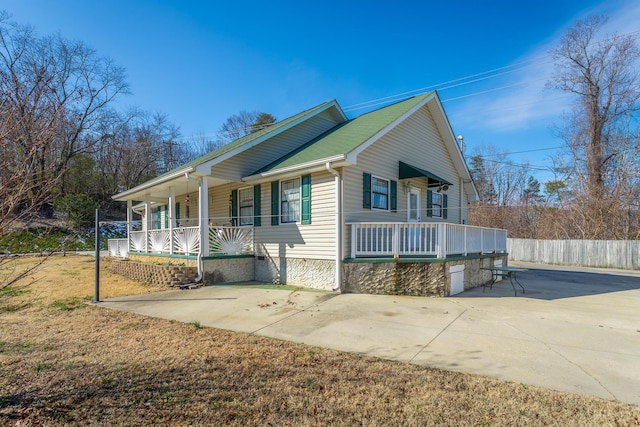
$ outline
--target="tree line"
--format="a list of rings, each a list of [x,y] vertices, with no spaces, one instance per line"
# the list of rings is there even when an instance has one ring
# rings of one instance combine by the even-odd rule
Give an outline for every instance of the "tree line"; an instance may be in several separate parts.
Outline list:
[[[634,240],[640,238],[640,141],[638,137],[640,122],[640,53],[636,35],[602,34],[607,17],[595,16],[578,22],[564,34],[559,44],[551,53],[555,63],[555,71],[547,87],[572,95],[573,109],[565,115],[561,125],[556,126],[554,133],[564,141],[564,148],[561,154],[550,163],[554,178],[541,185],[530,173],[529,164],[517,165],[507,160],[507,153],[474,154],[468,162],[480,196],[480,201],[471,205],[469,222],[473,224],[506,228],[511,237],[543,239],[624,239]]]
[[[81,42],[66,39],[59,34],[41,36],[31,27],[13,22],[7,12],[0,12],[0,195],[0,233],[15,221],[37,215],[52,216],[54,207],[60,211],[99,206],[115,216],[123,207],[112,203],[111,195],[135,186],[239,137],[275,122],[276,118],[267,113],[243,111],[228,118],[217,136],[182,138],[178,127],[163,113],[154,113],[135,108],[117,108],[131,91],[123,68]]]
[[[277,119],[268,113],[242,111],[229,117],[215,136],[182,137],[179,128],[163,113],[118,107],[130,92],[124,69],[79,41],[71,41],[59,35],[40,35],[31,27],[12,22],[6,11],[0,13],[0,233],[15,221],[35,214],[52,216],[54,208],[60,212],[98,206],[115,216],[123,215],[123,208],[110,200],[113,194],[133,187],[238,138],[274,123]],[[601,34],[607,18],[593,17],[579,22],[569,29],[552,52],[556,68],[547,88],[572,94],[574,105],[553,132],[564,141],[564,152],[548,163],[555,178],[543,183],[536,181],[528,164],[517,165],[508,160],[508,153],[488,147],[466,158],[481,199],[470,207],[470,224],[506,228],[512,237],[570,239],[638,239],[640,235],[640,170],[639,165],[640,143],[638,139],[640,90],[639,63],[640,54],[636,35]]]

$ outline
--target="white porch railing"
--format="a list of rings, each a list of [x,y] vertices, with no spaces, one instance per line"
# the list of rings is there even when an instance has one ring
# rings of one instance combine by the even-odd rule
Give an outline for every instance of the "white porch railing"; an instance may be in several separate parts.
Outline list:
[[[173,230],[174,250],[175,253],[190,255],[195,255],[199,253],[200,249],[200,228],[197,226],[193,227],[180,227]]]
[[[126,258],[128,251],[128,245],[129,241],[125,238],[126,239],[108,239],[108,248],[109,256],[113,257]]]
[[[167,229],[157,229],[146,231],[131,231],[128,239],[110,239],[108,243],[110,256],[126,256],[126,252],[158,253],[171,254],[171,243],[173,243],[173,254],[196,255],[200,252],[201,243],[200,238],[200,230],[199,226],[174,228],[172,233]],[[236,227],[222,227],[212,226],[208,228],[209,251],[211,255],[227,255],[254,254],[254,231],[252,226]]]
[[[477,253],[506,252],[507,236],[507,230],[446,223],[351,223],[351,257],[402,256],[434,256],[440,258],[444,258],[451,255],[465,255]]]
[[[211,255],[241,255],[254,253],[254,230],[252,226],[236,227],[227,227],[211,226],[209,229],[209,235],[210,251]]]

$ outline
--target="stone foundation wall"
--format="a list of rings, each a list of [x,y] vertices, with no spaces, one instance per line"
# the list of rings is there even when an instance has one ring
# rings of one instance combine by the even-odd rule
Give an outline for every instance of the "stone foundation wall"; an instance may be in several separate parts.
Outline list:
[[[233,282],[242,282],[254,280],[254,267],[255,257],[239,257],[237,258],[223,258],[215,259],[207,258],[203,259],[203,279],[206,284],[211,284]]]
[[[335,285],[335,261],[327,260],[296,258],[271,258],[267,256],[263,257],[256,257],[255,266],[255,280],[263,282],[268,282],[292,285],[324,290],[332,290]]]
[[[502,260],[503,266],[507,266],[507,255],[506,255],[487,256],[476,258],[445,261],[441,260],[423,260],[411,262],[402,261],[398,262],[373,260],[369,262],[349,262],[343,263],[343,292],[384,295],[396,295],[442,297],[449,296],[451,292],[451,278],[450,267],[464,264],[464,290],[470,289],[485,284],[491,280],[491,272],[480,270],[480,267],[486,267],[493,266],[496,261]]]
[[[193,283],[197,275],[197,267],[169,265],[162,265],[136,262],[129,260],[112,260],[110,268],[111,272],[123,275],[134,280],[166,287],[177,286],[185,284]]]

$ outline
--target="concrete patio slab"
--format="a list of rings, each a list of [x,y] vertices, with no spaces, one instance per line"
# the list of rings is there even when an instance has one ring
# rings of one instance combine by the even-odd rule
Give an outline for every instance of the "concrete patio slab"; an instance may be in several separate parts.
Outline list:
[[[186,291],[170,291],[101,301],[100,306],[186,322],[197,321],[202,325],[243,332],[372,356],[486,376],[565,391],[591,395],[640,405],[640,273],[524,264],[530,271],[517,275],[527,291],[514,296],[510,283],[503,281],[490,289],[477,288],[449,298],[430,298],[326,293],[233,286],[214,286]]]

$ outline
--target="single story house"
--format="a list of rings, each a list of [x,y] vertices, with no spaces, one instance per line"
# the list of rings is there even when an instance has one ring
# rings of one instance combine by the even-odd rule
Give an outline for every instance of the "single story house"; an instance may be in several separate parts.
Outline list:
[[[112,197],[127,203],[128,239],[110,244],[110,251],[140,262],[171,258],[197,265],[200,277],[207,283],[257,280],[347,292],[398,293],[421,295],[448,295],[488,281],[488,272],[479,270],[481,266],[506,264],[506,231],[467,226],[468,203],[479,198],[460,148],[436,92],[428,92],[349,119],[335,100],[326,102],[236,140],[174,170]],[[132,225],[135,213],[141,216],[142,229],[134,232]]]

